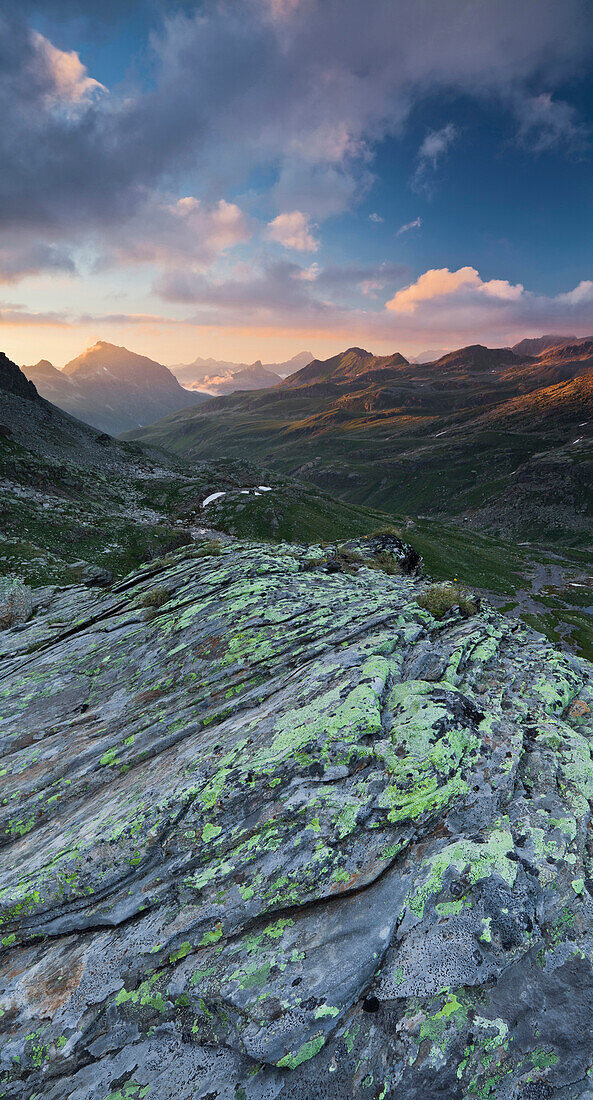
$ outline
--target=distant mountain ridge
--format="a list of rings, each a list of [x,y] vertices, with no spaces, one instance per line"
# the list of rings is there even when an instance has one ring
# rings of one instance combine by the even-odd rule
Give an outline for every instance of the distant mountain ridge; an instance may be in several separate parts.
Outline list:
[[[555,334],[548,334],[535,338],[527,338],[523,339],[516,344],[512,346],[511,350],[519,355],[539,356],[544,352],[570,344],[574,344],[580,341],[573,335],[566,336]]]
[[[204,387],[214,395],[231,393],[237,390],[248,390],[268,388],[281,382],[283,377],[273,371],[266,369],[259,360],[254,363],[238,370],[217,374],[207,375],[199,382],[190,383],[189,389]]]
[[[69,362],[61,372],[47,360],[42,359],[35,365],[22,367],[24,374],[35,384],[40,395],[70,414],[103,431],[116,435],[126,430],[142,426],[170,413],[196,405],[208,399],[208,395],[184,389],[168,368],[151,359],[104,341],[100,341]]]
[[[177,364],[169,368],[181,384],[191,389],[200,388],[217,395],[243,389],[258,389],[277,384],[284,378],[310,363],[314,358],[311,352],[303,351],[284,362],[263,364],[261,360],[257,360],[251,364],[222,361],[211,358],[197,357],[191,364]]]
[[[514,353],[510,348],[489,348],[483,345],[477,344],[468,346],[445,354],[432,364],[437,369],[461,367],[478,372],[500,368],[502,366],[513,366],[525,362],[526,357]]]

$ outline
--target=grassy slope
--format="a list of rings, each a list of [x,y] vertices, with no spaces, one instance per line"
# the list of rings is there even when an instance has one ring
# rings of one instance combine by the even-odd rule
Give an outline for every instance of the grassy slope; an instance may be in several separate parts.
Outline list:
[[[593,412],[593,387],[581,394],[584,404],[578,402],[579,386],[574,382],[550,388],[571,395],[570,408],[560,415],[558,402],[533,395],[508,403],[496,412],[468,409],[444,416],[389,409],[366,412],[356,407],[319,411],[319,397],[309,392],[242,395],[211,402],[202,409],[169,417],[135,434],[142,439],[196,459],[208,459],[223,451],[229,458],[246,456],[287,474],[297,474],[354,503],[370,503],[374,508],[453,517],[488,507],[488,513],[480,518],[480,527],[510,531],[509,508],[503,496],[511,478],[527,464],[525,488],[534,512],[532,530],[525,530],[525,537],[550,537],[565,544],[582,545],[588,536],[579,522],[569,525],[566,516],[556,517],[550,510],[551,530],[547,534],[532,501],[538,479],[541,492],[558,490],[576,513],[582,511],[593,520],[593,441],[590,423],[579,427],[579,419]],[[577,432],[585,437],[574,451]]]

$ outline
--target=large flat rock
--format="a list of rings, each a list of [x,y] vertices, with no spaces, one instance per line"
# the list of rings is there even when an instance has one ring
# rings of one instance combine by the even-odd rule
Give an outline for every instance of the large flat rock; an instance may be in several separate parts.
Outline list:
[[[0,878],[2,1018],[0,1096],[14,1100],[139,1100],[293,1100],[590,1097],[593,1058],[592,737],[593,669],[488,608],[465,620],[454,610],[439,623],[416,603],[423,579],[360,568],[353,574],[306,567],[315,553],[302,547],[202,542],[138,571],[110,590],[47,589],[31,622],[3,634],[1,673],[3,772]]]

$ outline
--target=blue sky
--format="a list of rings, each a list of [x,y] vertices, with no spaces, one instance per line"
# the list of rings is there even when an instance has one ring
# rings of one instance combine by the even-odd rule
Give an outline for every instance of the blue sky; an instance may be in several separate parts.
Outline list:
[[[409,353],[479,341],[493,345],[548,331],[593,334],[593,14],[588,0],[301,0],[185,0],[178,3],[53,0],[16,5],[0,2],[0,346],[21,363],[47,356],[60,365],[98,337],[123,344],[168,363],[203,355],[240,359],[279,359],[306,347],[321,356],[358,343],[373,350]]]

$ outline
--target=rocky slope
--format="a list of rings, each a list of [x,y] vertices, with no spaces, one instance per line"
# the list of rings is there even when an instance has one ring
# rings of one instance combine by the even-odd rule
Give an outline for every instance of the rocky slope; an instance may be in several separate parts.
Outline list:
[[[195,391],[191,393],[183,387],[166,367],[150,359],[103,341],[97,343],[70,362],[60,372],[46,360],[23,368],[25,375],[34,382],[40,395],[70,414],[101,430],[115,435],[125,430],[148,424],[156,419],[183,408],[195,406],[207,400],[208,395]]]
[[[150,563],[105,593],[72,588],[40,590],[37,614],[25,627],[4,634],[2,666],[4,781],[1,904],[1,1095],[8,1100],[198,1100],[462,1100],[473,1097],[520,1100],[589,1098],[593,1050],[592,720],[593,668],[485,607],[467,620],[454,608],[438,622],[416,602],[426,583],[413,573],[390,577],[361,564],[333,573],[320,550],[230,541],[179,549],[168,563]],[[370,565],[390,544],[365,539],[357,548]]]
[[[31,400],[35,399],[37,392],[34,384],[27,379],[19,369],[4,353],[0,353],[0,393],[21,399]]]

